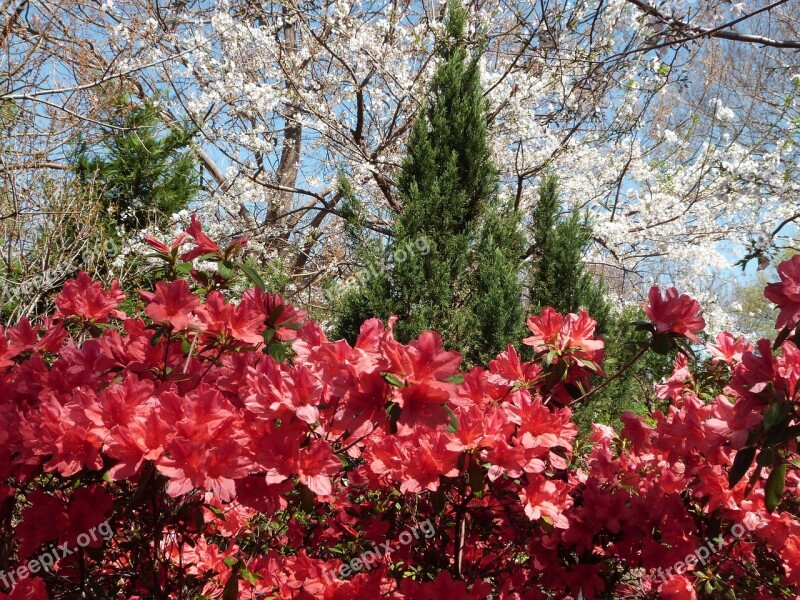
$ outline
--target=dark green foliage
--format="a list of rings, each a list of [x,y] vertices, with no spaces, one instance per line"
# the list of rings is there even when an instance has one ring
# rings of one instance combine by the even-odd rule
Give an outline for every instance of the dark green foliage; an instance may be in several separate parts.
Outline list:
[[[75,169],[82,183],[97,195],[113,216],[114,225],[131,232],[153,225],[162,225],[175,213],[187,207],[199,188],[197,162],[191,147],[193,132],[189,129],[177,127],[163,131],[158,109],[152,103],[131,107],[126,101],[120,100],[117,113],[111,117],[111,123],[122,129],[110,130],[98,150],[81,147],[78,153]]]
[[[583,266],[583,253],[590,241],[588,228],[577,212],[573,212],[565,218],[559,219],[560,204],[556,177],[551,175],[544,178],[539,188],[539,201],[532,214],[534,242],[534,259],[529,278],[529,296],[532,313],[537,314],[545,307],[550,306],[563,313],[576,313],[581,309],[587,310],[598,323],[598,333],[605,333],[611,326],[611,312],[602,287]]]
[[[476,318],[476,325],[472,330],[474,338],[470,346],[475,349],[470,354],[475,363],[485,365],[510,343],[517,345],[524,335],[524,314],[521,301],[522,287],[519,276],[518,258],[524,252],[524,238],[520,232],[517,217],[510,212],[508,217],[499,204],[491,204],[487,209],[479,243],[475,251],[477,267],[471,279],[471,306]]]
[[[353,340],[358,326],[365,318],[398,315],[397,338],[405,342],[427,329],[437,330],[448,344],[464,353],[467,362],[476,362],[494,355],[519,336],[521,292],[517,272],[522,243],[516,220],[497,199],[498,172],[493,163],[487,139],[486,103],[480,83],[478,57],[469,52],[463,39],[466,13],[458,8],[451,10],[448,25],[449,40],[440,50],[443,60],[432,82],[426,103],[413,127],[397,184],[403,207],[394,224],[393,237],[386,249],[371,242],[361,242],[361,259],[368,265],[380,264],[379,256],[389,256],[385,270],[379,266],[355,288],[345,294],[338,307],[335,333]]]
[[[574,408],[574,421],[578,424],[581,437],[591,434],[591,424],[595,422],[611,426],[618,430],[621,428],[620,416],[627,410],[640,415],[648,414],[659,407],[660,400],[656,397],[654,386],[664,380],[671,372],[674,355],[667,356],[659,355],[653,352],[648,352],[620,377],[602,390]],[[614,375],[632,359],[639,349],[629,342],[639,340],[644,341],[649,337],[645,332],[635,331],[632,322],[647,320],[642,307],[628,307],[609,321],[608,329],[603,336],[605,344],[605,358],[603,367],[609,377]]]

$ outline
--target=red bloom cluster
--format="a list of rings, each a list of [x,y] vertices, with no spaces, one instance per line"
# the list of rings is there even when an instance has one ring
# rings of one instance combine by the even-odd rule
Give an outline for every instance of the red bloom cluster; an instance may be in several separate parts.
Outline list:
[[[680,295],[677,289],[673,287],[668,289],[664,296],[657,286],[652,286],[648,296],[649,303],[645,305],[645,312],[653,325],[657,334],[671,334],[684,337],[694,342],[699,342],[696,334],[705,328],[705,321],[700,314],[701,310],[698,302],[686,295]]]
[[[800,479],[784,465],[797,454],[794,432],[800,375],[800,353],[790,340],[774,353],[767,341],[753,347],[724,333],[709,348],[714,359],[704,366],[680,355],[673,376],[658,390],[665,407],[645,419],[626,413],[621,433],[596,424],[589,454],[574,456],[576,428],[569,405],[602,377],[603,344],[588,313],[563,315],[549,308],[528,320],[534,357],[526,362],[512,345],[487,366],[460,373],[461,357],[431,331],[404,345],[394,338],[393,322],[366,321],[355,344],[328,340],[319,325],[278,296],[254,287],[236,301],[211,285],[193,289],[184,279],[157,282],[139,316],[119,313],[119,287],[106,290],[83,275],[66,284],[54,318],[34,328],[26,320],[0,334],[0,525],[4,573],[15,573],[52,544],[73,544],[80,534],[107,518],[116,535],[65,555],[50,570],[23,577],[0,598],[39,600],[82,589],[109,598],[189,597],[326,599],[367,598],[497,598],[501,600],[724,597],[729,589],[760,599],[789,598],[800,581],[800,522],[794,503]],[[669,289],[665,299],[655,288],[648,311],[655,332],[696,339],[703,325],[696,302]],[[351,559],[388,544],[427,519],[436,533],[381,553],[375,563],[358,567]],[[217,253],[220,261],[244,246],[240,240],[221,250],[194,222],[189,232],[195,244],[182,261]],[[705,542],[739,527],[745,532],[701,563],[685,560]],[[158,249],[166,260],[176,260],[183,239]],[[331,577],[345,562],[353,564],[351,578]],[[768,472],[784,473],[779,489]],[[765,457],[740,467],[759,450]],[[85,327],[117,320],[116,327]]]
[[[793,327],[800,322],[800,255],[796,255],[780,264],[777,269],[781,281],[766,285],[764,293],[765,297],[777,305],[780,310],[776,325],[776,328]]]

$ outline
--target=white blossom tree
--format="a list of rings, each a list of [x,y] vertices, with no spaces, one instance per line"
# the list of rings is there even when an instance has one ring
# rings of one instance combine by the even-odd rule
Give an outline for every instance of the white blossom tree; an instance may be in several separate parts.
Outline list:
[[[342,235],[344,218],[353,216],[353,206],[343,206],[343,177],[358,200],[358,219],[377,236],[390,235],[393,218],[401,208],[392,184],[407,136],[437,61],[434,48],[443,31],[444,3],[406,0],[389,2],[217,0],[128,0],[44,2],[23,0],[7,2],[1,40],[6,51],[2,102],[20,112],[9,128],[3,151],[5,186],[10,189],[17,176],[70,177],[65,167],[75,135],[102,136],[101,109],[110,92],[128,91],[142,100],[157,100],[166,126],[191,122],[197,129],[196,147],[205,189],[196,208],[214,235],[249,235],[253,257],[265,268],[278,266],[288,277],[287,293],[313,305],[325,280],[348,277],[354,262]],[[539,177],[548,170],[559,174],[564,201],[589,213],[594,242],[586,261],[608,281],[621,303],[635,299],[649,281],[670,281],[711,302],[725,283],[723,273],[748,252],[766,261],[769,249],[791,245],[798,216],[796,159],[798,11],[787,2],[577,0],[573,2],[494,0],[469,3],[472,43],[484,49],[482,65],[497,164],[502,167],[503,190],[523,214],[529,214]],[[721,307],[711,316],[723,325],[727,314]],[[129,232],[130,250],[143,232]]]

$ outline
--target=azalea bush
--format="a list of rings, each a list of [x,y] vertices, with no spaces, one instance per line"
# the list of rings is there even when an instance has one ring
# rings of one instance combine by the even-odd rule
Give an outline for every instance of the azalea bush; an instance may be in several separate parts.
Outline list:
[[[575,454],[572,409],[619,374],[603,372],[603,344],[588,313],[562,315],[549,307],[528,319],[533,360],[524,361],[513,345],[486,366],[460,371],[461,357],[431,331],[404,345],[393,337],[393,322],[365,321],[355,345],[327,339],[321,327],[261,284],[258,275],[243,262],[244,238],[220,247],[193,221],[186,233],[169,245],[149,238],[164,277],[132,303],[114,282],[107,288],[83,274],[65,284],[51,317],[0,329],[0,566],[4,598],[36,600],[51,598],[477,599],[614,598],[793,598],[800,581],[800,519],[797,502],[800,383],[800,256],[780,266],[781,280],[766,291],[781,308],[778,339],[751,344],[724,332],[702,349],[703,320],[698,303],[674,289],[650,291],[637,359],[647,352],[675,355],[675,371],[657,391],[666,408],[642,418],[627,412],[621,432],[596,424],[588,453]],[[33,561],[55,547],[71,550],[51,566],[32,569]],[[389,542],[394,550],[367,564],[353,560]],[[114,534],[82,543],[81,536],[103,524]],[[237,294],[243,276],[256,285]],[[425,534],[397,544],[411,530]],[[689,560],[703,546],[703,560]]]

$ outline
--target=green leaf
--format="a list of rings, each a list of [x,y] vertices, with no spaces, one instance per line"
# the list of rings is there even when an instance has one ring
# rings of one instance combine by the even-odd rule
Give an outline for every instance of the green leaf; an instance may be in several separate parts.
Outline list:
[[[444,404],[444,408],[449,415],[450,419],[450,424],[446,430],[446,431],[450,433],[454,433],[458,431],[459,427],[458,419],[455,414],[449,406],[445,405]]]
[[[218,261],[220,257],[218,253],[212,252],[213,253],[208,253],[195,257],[195,261]]]
[[[252,585],[256,585],[262,577],[251,572],[244,567],[240,567],[239,573],[243,579]]]
[[[404,382],[397,376],[391,373],[382,373],[384,380],[392,386],[400,388],[404,387]]]
[[[257,287],[263,291],[266,291],[266,284],[256,270],[250,266],[244,263],[235,263],[245,274]]]
[[[163,328],[159,328],[150,339],[150,344],[153,348],[159,344],[165,333],[165,331]]]
[[[310,490],[307,486],[303,484],[299,484],[300,505],[304,512],[308,513],[312,513],[314,510],[314,504],[315,496],[314,492]]]
[[[773,350],[775,350],[781,346],[788,338],[791,333],[791,329],[788,327],[784,327],[778,335],[775,340],[773,344]]]
[[[461,374],[456,374],[451,376],[444,379],[445,382],[451,383],[457,385],[461,384],[465,381],[465,377]]]
[[[650,344],[651,349],[658,354],[663,355],[667,355],[669,351],[676,347],[674,340],[669,334],[663,333],[654,336]]]
[[[269,323],[273,325],[277,322],[278,319],[284,311],[285,307],[285,304],[280,304],[273,309],[269,316]]]
[[[740,481],[750,467],[755,457],[756,447],[748,446],[739,450],[735,456],[733,464],[729,473],[729,486],[732,488]]]
[[[387,417],[389,421],[390,429],[391,433],[397,433],[397,422],[401,413],[401,409],[399,404],[393,402],[389,404],[387,412]]]
[[[277,362],[283,362],[286,360],[287,354],[286,348],[282,342],[277,342],[277,341],[269,344],[267,351],[270,356]]]
[[[787,463],[782,463],[772,470],[768,478],[765,488],[765,504],[768,511],[773,512],[780,503],[784,491],[787,468]]]
[[[146,467],[143,469],[141,477],[136,489],[130,501],[129,507],[137,506],[144,496],[148,489],[155,475],[156,470],[152,463],[146,463]]]
[[[771,428],[765,439],[765,445],[778,445],[797,438],[800,434],[800,425],[795,425],[787,427],[788,421],[785,421],[778,426]]]
[[[765,467],[771,466],[774,462],[776,455],[772,448],[767,447],[762,450],[758,455],[756,459],[756,463],[760,466]]]
[[[277,330],[274,328],[269,328],[262,332],[262,336],[265,344],[269,344],[274,336]]]
[[[193,513],[194,519],[194,524],[196,531],[201,532],[205,531],[205,518],[202,510],[198,510]],[[190,535],[186,537],[191,537]]]
[[[436,514],[440,513],[446,508],[447,502],[447,498],[443,486],[440,485],[438,489],[434,492],[430,494],[430,498],[431,504]]]
[[[482,466],[476,456],[471,456],[468,468],[468,476],[469,484],[473,492],[479,497],[483,493],[485,486],[485,472]]]
[[[231,279],[235,276],[235,272],[232,267],[232,265],[227,261],[220,261],[217,263],[218,267],[218,271],[221,277],[225,279]]]
[[[203,505],[214,514],[218,518],[224,521],[226,520],[225,513],[219,508],[209,504]]]
[[[766,409],[763,414],[763,425],[765,430],[768,430],[776,424],[785,420],[790,411],[790,405],[785,403],[775,402]]]

